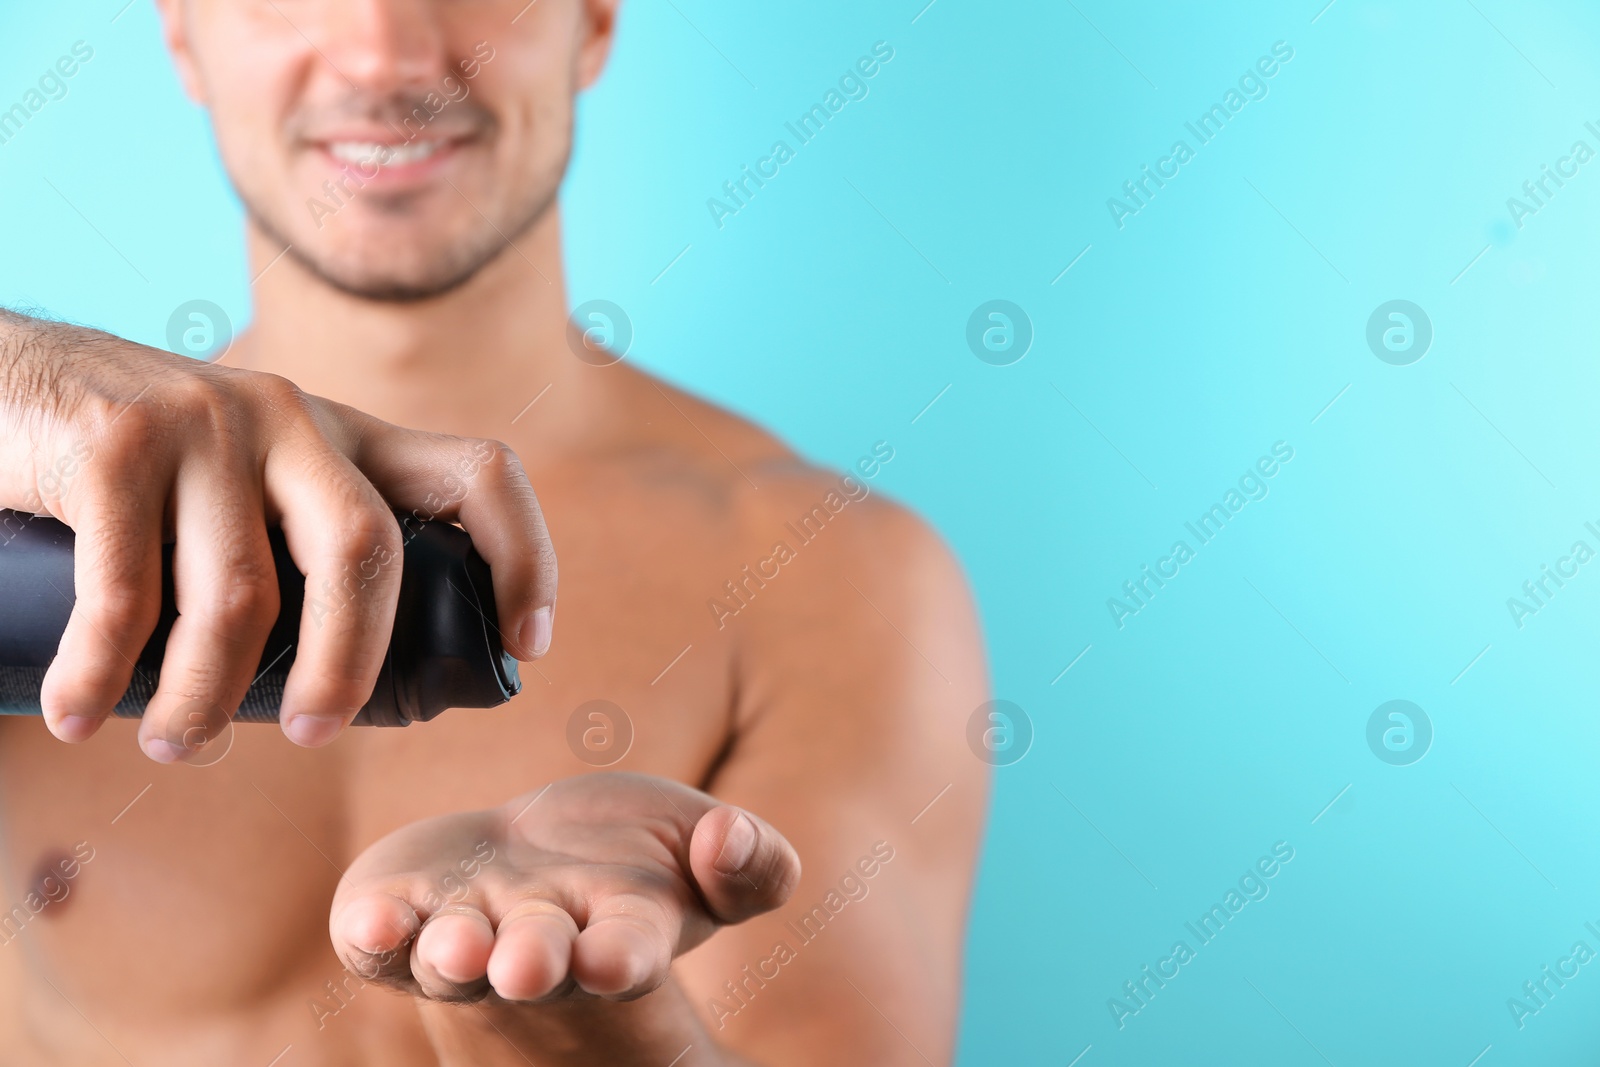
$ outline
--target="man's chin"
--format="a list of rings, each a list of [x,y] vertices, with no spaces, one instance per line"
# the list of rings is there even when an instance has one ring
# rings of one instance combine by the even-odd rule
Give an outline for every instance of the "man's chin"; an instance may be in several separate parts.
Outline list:
[[[323,284],[349,296],[377,302],[414,303],[442,297],[463,286],[505,251],[505,242],[496,236],[494,243],[480,242],[472,247],[450,247],[421,251],[414,247],[377,247],[373,244],[354,250],[331,251],[317,246],[317,241],[291,242],[276,239],[286,246],[286,255]]]
[[[395,221],[388,225],[363,219],[353,221],[350,229],[306,234],[296,242],[283,237],[284,232],[298,227],[279,227],[262,212],[246,208],[255,227],[314,277],[339,292],[365,300],[393,303],[414,303],[440,298],[458,289],[513,247],[510,242],[527,231],[552,208],[555,192],[531,202],[515,226],[503,228],[488,222],[479,230],[431,229]],[[442,232],[451,232],[449,240],[439,239]]]
[[[473,260],[446,270],[435,264],[432,270],[410,272],[325,262],[291,247],[288,254],[320,281],[343,294],[365,300],[388,303],[418,303],[442,297],[463,286],[481,271],[494,256]]]

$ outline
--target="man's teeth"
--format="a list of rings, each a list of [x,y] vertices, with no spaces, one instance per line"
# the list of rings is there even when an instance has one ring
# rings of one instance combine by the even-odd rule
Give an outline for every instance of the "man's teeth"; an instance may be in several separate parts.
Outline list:
[[[433,140],[400,145],[386,145],[373,142],[333,142],[327,148],[335,159],[345,163],[364,166],[396,167],[414,164],[430,157],[446,146],[444,141]]]

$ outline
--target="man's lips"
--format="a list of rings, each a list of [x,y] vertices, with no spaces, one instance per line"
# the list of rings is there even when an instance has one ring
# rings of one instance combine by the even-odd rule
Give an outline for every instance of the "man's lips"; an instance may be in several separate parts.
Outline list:
[[[313,142],[315,149],[333,169],[353,175],[364,183],[392,190],[420,186],[433,178],[460,154],[472,141],[467,138],[437,137],[418,137],[410,141],[398,142],[391,140],[368,139],[360,136],[351,136],[322,139]]]

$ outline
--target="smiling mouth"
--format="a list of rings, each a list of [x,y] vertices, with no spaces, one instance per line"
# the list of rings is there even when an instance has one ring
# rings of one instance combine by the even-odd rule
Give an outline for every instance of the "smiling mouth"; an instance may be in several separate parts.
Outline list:
[[[448,175],[467,151],[482,141],[475,135],[435,134],[406,141],[373,138],[372,133],[354,131],[314,139],[308,145],[326,168],[334,171],[333,179],[337,188],[348,189],[350,183],[379,197],[409,197],[434,191],[448,183]],[[330,176],[325,171],[313,180]]]
[[[381,169],[396,170],[423,162],[454,146],[454,142],[442,139],[431,139],[396,145],[362,141],[345,140],[326,143],[323,148],[332,158],[341,163],[360,166],[376,166]]]

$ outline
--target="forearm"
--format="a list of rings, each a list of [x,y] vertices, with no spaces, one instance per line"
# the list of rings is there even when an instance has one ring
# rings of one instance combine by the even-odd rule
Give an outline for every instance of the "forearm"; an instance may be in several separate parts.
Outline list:
[[[596,1063],[616,1067],[757,1067],[753,1063],[722,1048],[708,1033],[675,980],[671,979],[648,996],[622,1003],[597,999],[569,1000],[533,1005],[510,1004],[500,1001],[475,1004],[421,1003],[422,1018],[442,1067],[525,1067],[530,1061],[544,1067],[590,1067]]]

